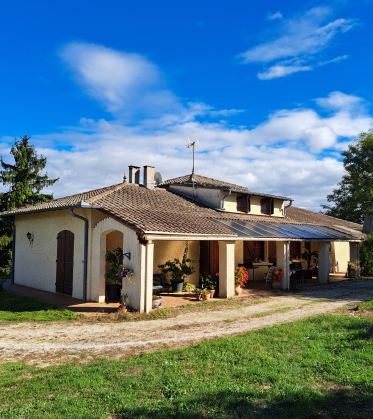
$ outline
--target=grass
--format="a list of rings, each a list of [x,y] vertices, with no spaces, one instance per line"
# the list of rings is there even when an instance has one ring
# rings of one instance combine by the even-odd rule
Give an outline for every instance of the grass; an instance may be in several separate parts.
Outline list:
[[[116,361],[102,359],[88,365],[68,364],[54,367],[38,368],[22,364],[9,363],[0,365],[0,415],[1,419],[18,418],[82,418],[86,419],[153,418],[227,418],[232,419],[255,418],[371,418],[373,410],[373,340],[368,338],[368,330],[372,323],[369,319],[332,315],[325,315],[254,331],[239,336],[208,341],[182,349],[156,352]]]
[[[40,301],[34,298],[26,296],[22,296],[3,290],[0,284],[0,323],[7,322],[41,321],[72,320],[82,317],[66,309],[61,309],[54,305]]]

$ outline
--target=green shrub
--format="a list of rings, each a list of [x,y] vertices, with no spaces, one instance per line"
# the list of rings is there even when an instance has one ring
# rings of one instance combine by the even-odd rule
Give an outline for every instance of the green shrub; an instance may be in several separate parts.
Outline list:
[[[366,238],[366,239],[362,244],[360,250],[360,258],[361,266],[364,270],[362,272],[363,276],[373,276],[373,233],[369,233]]]

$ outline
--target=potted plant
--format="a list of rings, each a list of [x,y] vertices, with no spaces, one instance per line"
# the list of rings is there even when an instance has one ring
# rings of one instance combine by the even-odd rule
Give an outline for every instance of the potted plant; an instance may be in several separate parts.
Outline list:
[[[161,296],[154,294],[153,293],[152,300],[152,308],[155,309],[160,307],[162,303],[162,299]]]
[[[303,271],[303,276],[306,280],[308,279],[312,279],[313,274],[316,273],[312,268],[311,270],[311,261],[315,263],[316,266],[318,262],[318,251],[314,251],[312,252],[306,248],[305,247],[303,248],[304,252],[300,255],[307,263],[307,269]]]
[[[348,264],[348,277],[353,278],[357,277],[356,276],[356,264],[355,262],[349,261]]]
[[[235,272],[235,294],[237,295],[241,295],[242,290],[245,286],[248,280],[248,273],[245,267],[241,266],[240,267],[236,267]]]
[[[123,251],[119,246],[112,252],[108,251],[105,256],[105,260],[110,264],[110,267],[105,274],[105,278],[115,283],[106,285],[107,297],[108,302],[118,302],[121,296],[122,282],[123,278],[127,278],[130,283],[130,278],[133,274],[133,270],[125,266],[123,262]]]
[[[282,268],[277,268],[276,266],[276,268],[272,270],[270,274],[272,281],[272,283],[271,284],[273,289],[280,289],[282,286],[282,280],[284,276],[284,269]]]
[[[186,292],[194,292],[194,291],[196,288],[197,287],[193,284],[187,282],[184,284],[184,288]]]
[[[196,300],[201,300],[202,297],[201,297],[203,290],[198,288],[193,288],[195,289],[191,292],[195,293],[196,296]]]
[[[210,298],[210,290],[206,290],[208,289],[204,290],[201,292],[201,296],[203,301],[208,301]]]
[[[188,263],[197,263],[197,260],[192,260],[187,257],[188,251],[188,242],[186,244],[183,255],[182,261],[175,258],[174,261],[168,261],[164,264],[157,266],[165,273],[171,272],[171,279],[172,291],[175,293],[181,293],[182,291],[184,282],[187,276],[193,274],[196,270],[194,266],[189,266]]]
[[[211,299],[212,298],[214,298],[216,286],[218,282],[217,279],[217,278],[219,274],[217,273],[214,279],[210,274],[205,276],[201,275],[200,276],[200,286],[202,289],[206,289],[209,290]]]
[[[127,312],[127,305],[129,301],[128,294],[124,294],[122,290],[121,291],[119,311],[123,312]]]

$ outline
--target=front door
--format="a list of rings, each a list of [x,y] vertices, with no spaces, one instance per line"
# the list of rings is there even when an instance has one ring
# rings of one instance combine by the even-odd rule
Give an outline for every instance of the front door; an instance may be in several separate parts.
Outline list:
[[[56,282],[56,292],[66,294],[71,296],[73,287],[73,270],[74,248],[74,235],[71,231],[65,230],[58,233],[57,239]]]
[[[200,241],[200,275],[206,276],[207,275],[211,275],[214,279],[219,270],[219,246],[218,241]]]

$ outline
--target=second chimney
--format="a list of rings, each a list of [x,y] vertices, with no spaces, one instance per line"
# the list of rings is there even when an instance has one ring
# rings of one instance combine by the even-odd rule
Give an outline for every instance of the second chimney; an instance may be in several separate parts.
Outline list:
[[[144,166],[143,178],[143,182],[144,186],[148,189],[154,189],[154,167],[150,166]]]
[[[131,165],[130,167],[129,165],[129,183],[136,184],[140,184],[140,167]]]

